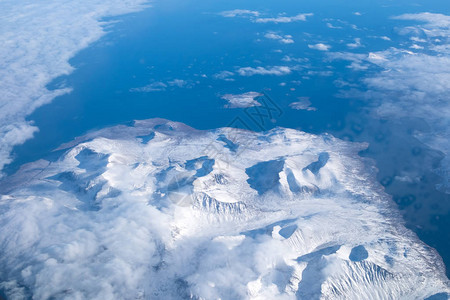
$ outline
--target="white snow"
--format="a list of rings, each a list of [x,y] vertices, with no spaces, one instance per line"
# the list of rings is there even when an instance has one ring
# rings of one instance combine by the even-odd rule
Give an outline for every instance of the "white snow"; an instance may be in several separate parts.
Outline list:
[[[376,181],[373,163],[356,155],[367,145],[345,142],[328,135],[317,136],[294,130],[278,128],[265,133],[256,133],[225,128],[209,131],[198,131],[182,124],[159,119],[134,122],[134,127],[118,126],[101,130],[60,147],[61,157],[53,162],[39,161],[26,166],[15,175],[0,182],[0,225],[2,229],[0,236],[0,288],[12,298],[103,299],[179,299],[184,297],[202,299],[368,299],[422,299],[437,293],[450,291],[443,264],[435,251],[424,244],[410,231],[405,228],[391,201]],[[227,147],[220,135],[224,135],[238,147]],[[246,137],[245,144],[233,136]],[[210,153],[211,145],[221,153]]]

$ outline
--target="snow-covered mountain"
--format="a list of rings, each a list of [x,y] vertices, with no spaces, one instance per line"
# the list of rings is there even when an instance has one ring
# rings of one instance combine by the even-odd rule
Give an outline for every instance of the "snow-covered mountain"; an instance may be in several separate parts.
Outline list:
[[[49,158],[26,165],[16,174],[0,182],[0,289],[10,299],[190,299],[447,299],[450,287],[439,255],[405,228],[390,199],[375,179],[376,170],[372,162],[357,155],[366,145],[345,142],[328,135],[317,136],[294,130],[278,128],[262,134],[229,128],[201,132],[182,124],[159,119],[151,119],[105,129],[89,134],[59,148]]]

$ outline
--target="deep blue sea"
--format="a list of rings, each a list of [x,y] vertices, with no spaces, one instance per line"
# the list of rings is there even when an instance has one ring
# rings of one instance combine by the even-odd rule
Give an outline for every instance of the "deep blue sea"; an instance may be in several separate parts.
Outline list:
[[[442,158],[443,154],[424,145],[414,138],[413,132],[426,126],[421,120],[376,119],[370,112],[372,105],[369,101],[338,97],[339,89],[336,82],[342,81],[358,84],[360,78],[381,70],[373,68],[357,72],[347,67],[349,62],[328,59],[328,52],[311,49],[308,45],[322,43],[331,45],[332,52],[349,52],[347,44],[360,38],[364,46],[351,50],[352,53],[369,53],[402,46],[407,37],[399,34],[398,28],[413,22],[390,19],[397,14],[425,12],[450,12],[450,4],[443,1],[351,1],[261,1],[155,1],[150,9],[118,18],[105,20],[108,33],[100,40],[81,52],[70,62],[76,69],[71,75],[57,78],[47,88],[72,87],[73,91],[36,110],[28,119],[33,120],[40,130],[35,137],[15,149],[16,161],[6,169],[11,173],[25,163],[44,157],[59,145],[87,132],[108,126],[156,117],[182,122],[198,129],[209,129],[227,126],[237,126],[259,131],[279,126],[293,128],[317,134],[328,132],[340,138],[360,142],[368,142],[370,147],[360,155],[374,158],[379,171],[378,178],[392,196],[404,216],[407,226],[416,232],[422,240],[439,251],[446,264],[450,265],[450,214],[442,215],[441,211],[449,211],[450,195],[439,192],[434,188],[439,179],[432,171]],[[221,96],[228,94],[240,94],[251,91],[264,93],[274,109],[270,121],[259,123],[253,121],[245,108],[225,108],[226,102]],[[236,8],[263,12],[268,16],[276,16],[282,12],[291,17],[301,13],[314,13],[307,20],[287,23],[255,23],[244,17],[225,17],[219,14]],[[284,76],[268,75],[239,76],[238,68],[288,66],[294,71]],[[393,178],[404,171],[414,170],[421,174],[422,181],[411,183],[397,181]],[[294,110],[288,104],[297,101],[298,97],[308,97],[315,110]],[[287,44],[264,36],[268,33],[290,36],[296,42]],[[217,78],[222,71],[233,72],[232,81]],[[142,91],[145,86],[151,86],[154,90]],[[376,38],[388,35],[391,40]],[[330,28],[327,23],[340,29]]]

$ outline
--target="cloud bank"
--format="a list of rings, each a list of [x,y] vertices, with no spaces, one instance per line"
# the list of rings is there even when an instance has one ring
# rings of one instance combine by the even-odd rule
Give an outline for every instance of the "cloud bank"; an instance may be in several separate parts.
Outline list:
[[[378,72],[363,79],[364,89],[343,92],[342,95],[354,96],[367,99],[376,104],[375,113],[380,116],[394,119],[405,118],[418,118],[426,121],[430,128],[429,132],[417,132],[416,136],[423,142],[432,148],[441,151],[445,156],[436,172],[443,177],[443,183],[437,188],[450,194],[450,117],[450,56],[450,17],[442,14],[421,13],[419,14],[405,14],[394,18],[398,20],[416,21],[420,24],[399,28],[399,34],[409,37],[411,44],[405,44],[406,49],[392,48],[382,51],[365,54],[339,53],[332,54],[331,57],[353,61],[350,67],[362,66],[366,68],[371,65],[382,69],[382,72]],[[420,43],[419,49],[414,48],[415,43]]]
[[[4,166],[12,161],[11,152],[13,147],[27,141],[38,129],[24,119],[37,108],[52,101],[55,97],[70,92],[70,88],[63,88],[55,90],[47,90],[46,85],[56,77],[69,74],[74,69],[68,62],[76,53],[104,35],[102,18],[142,10],[147,1],[141,0],[134,0],[126,1],[114,0],[106,2],[101,0],[64,2],[52,0],[45,0],[38,3],[31,1],[18,1],[7,0],[0,2],[0,9],[2,16],[0,22],[0,87],[0,173]]]

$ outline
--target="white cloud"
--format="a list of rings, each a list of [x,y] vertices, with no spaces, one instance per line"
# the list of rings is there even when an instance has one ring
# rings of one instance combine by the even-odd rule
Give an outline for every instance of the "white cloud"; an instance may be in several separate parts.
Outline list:
[[[328,71],[309,71],[308,70],[307,75],[320,76],[332,76],[333,74],[334,73],[330,70],[326,70]]]
[[[282,61],[288,62],[292,62],[305,63],[309,62],[309,59],[307,58],[300,58],[294,57],[287,55],[285,55],[282,59]]]
[[[286,44],[290,44],[294,43],[294,40],[290,37],[286,37],[282,39],[281,38],[280,42]]]
[[[166,84],[162,82],[154,82],[142,87],[134,88],[130,89],[130,92],[146,92],[161,91],[165,91],[166,87],[167,89],[167,84]]]
[[[425,43],[428,42],[424,39],[414,36],[409,39],[415,42],[421,43]]]
[[[355,38],[353,43],[348,43],[347,46],[348,47],[352,49],[353,49],[357,48],[362,47],[361,40],[360,38]]]
[[[426,13],[410,14],[405,14],[398,16],[392,18],[395,19],[400,20],[421,21],[427,23],[429,27],[435,28],[439,28],[447,30],[449,30],[450,26],[450,16],[449,16],[442,14],[431,13],[425,12]]]
[[[311,44],[307,46],[311,49],[313,49],[323,51],[328,51],[331,47],[331,46],[326,44],[320,43],[316,44]]]
[[[347,60],[352,62],[361,63],[362,63],[366,60],[376,59],[377,58],[381,59],[381,54],[369,53],[369,55],[365,54],[356,53],[344,52],[331,52],[326,55],[332,60]]]
[[[229,71],[222,71],[220,72],[215,74],[212,76],[216,79],[220,79],[228,81],[234,81],[234,79],[229,77],[235,76],[234,75],[234,73]]]
[[[341,79],[338,79],[334,81],[333,82],[335,86],[340,88],[347,87],[358,87],[358,85],[357,84],[348,82]]]
[[[306,21],[307,17],[313,16],[313,13],[308,13],[300,14],[293,16],[286,16],[282,14],[277,17],[259,17],[261,16],[260,12],[256,11],[241,9],[235,9],[237,10],[224,11],[219,14],[223,16],[231,18],[234,17],[242,17],[250,19],[252,22],[261,23],[289,23],[299,21]]]
[[[265,34],[264,37],[268,39],[278,40],[280,42],[286,44],[290,44],[294,43],[294,40],[293,40],[291,35],[280,35],[273,32],[269,32]]]
[[[366,98],[375,106],[374,113],[385,118],[391,118],[397,120],[403,118],[414,118],[424,120],[430,128],[427,132],[417,132],[418,138],[432,148],[440,151],[446,155],[436,172],[443,176],[443,182],[439,188],[443,191],[450,193],[450,141],[450,96],[450,49],[448,37],[450,33],[450,16],[429,13],[409,14],[394,17],[398,20],[418,21],[423,23],[401,29],[400,34],[409,35],[410,40],[421,44],[406,45],[407,49],[390,48],[384,51],[370,52],[366,55],[345,53],[329,55],[331,57],[353,61],[350,67],[361,66],[366,69],[370,63],[383,70],[363,79],[364,85],[356,94],[358,98]],[[407,48],[421,49],[426,47],[432,49],[438,53],[418,53],[412,52]],[[425,36],[429,39],[424,39],[419,36]],[[434,44],[437,37],[439,41]]]
[[[442,190],[450,193],[449,171],[450,167],[450,117],[450,64],[450,55],[431,55],[422,53],[415,54],[392,49],[384,52],[385,60],[381,60],[376,64],[383,68],[385,72],[379,73],[375,76],[366,78],[365,82],[374,96],[381,100],[376,110],[380,116],[394,118],[419,118],[426,121],[430,127],[430,132],[418,134],[418,138],[433,148],[442,151],[446,156],[441,162],[441,173],[446,174]]]
[[[238,69],[237,71],[240,76],[244,76],[263,75],[273,75],[278,76],[287,75],[291,73],[292,71],[290,67],[286,66],[273,66],[271,67],[255,67],[257,68],[249,67],[243,67]]]
[[[347,68],[352,69],[355,71],[363,71],[368,69],[370,67],[366,64],[365,64],[358,62],[353,61],[350,65],[347,66]]]
[[[375,53],[376,52],[370,52],[367,58],[369,61],[377,63],[375,62],[378,61],[383,61],[387,60],[384,55],[383,52],[379,52]]]
[[[420,50],[425,48],[424,47],[416,44],[414,44],[409,47],[412,49]]]
[[[266,38],[271,39],[282,39],[282,36],[279,35],[274,33],[266,33],[265,36]]]
[[[342,29],[343,27],[338,26],[334,26],[334,25],[330,23],[326,23],[326,25],[328,28],[335,29]]]
[[[290,103],[289,105],[292,109],[299,110],[315,111],[318,110],[310,105],[312,104],[309,97],[299,97],[298,100],[300,101]]]
[[[170,86],[173,86],[181,88],[185,87],[189,84],[188,83],[186,80],[178,79],[174,79],[169,81],[166,83]]]
[[[225,17],[257,17],[261,14],[257,11],[254,11],[242,9],[234,9],[236,10],[224,11],[219,14]]]
[[[70,88],[66,88],[50,91],[46,87],[54,78],[72,73],[73,68],[68,62],[78,51],[85,48],[105,34],[102,25],[107,24],[102,20],[106,17],[136,11],[143,8],[142,4],[148,2],[143,0],[133,0],[127,1],[113,0],[106,3],[101,0],[95,0],[81,3],[77,1],[64,3],[56,0],[48,0],[37,3],[29,2],[0,1],[1,16],[0,21],[0,158],[0,173],[4,166],[12,160],[10,153],[13,147],[32,137],[32,133],[37,129],[24,119],[37,108],[52,101],[55,97],[70,92]]]
[[[224,107],[231,108],[243,108],[257,106],[261,106],[261,105],[255,98],[262,96],[262,94],[257,92],[246,92],[248,93],[238,94],[226,94],[221,97],[223,99],[227,101],[228,101],[228,104]]]
[[[389,37],[385,36],[380,36],[379,38],[387,41],[391,41],[391,39]]]
[[[306,21],[307,17],[313,16],[313,14],[311,13],[307,13],[303,14],[299,14],[295,16],[290,17],[286,16],[281,16],[273,18],[259,18],[255,19],[255,22],[258,23],[288,23],[298,21]]]
[[[188,82],[188,81],[180,79],[175,79],[165,82],[153,82],[149,84],[142,87],[132,88],[131,87],[130,92],[146,92],[165,91],[167,87],[185,88],[191,88],[193,84]]]
[[[7,164],[12,162],[13,159],[10,154],[14,146],[23,144],[27,140],[32,138],[34,134],[38,131],[38,128],[32,125],[32,123],[23,121],[24,122],[17,122],[9,124],[5,124],[4,126],[0,127],[0,136],[1,140],[0,147],[0,168]]]

